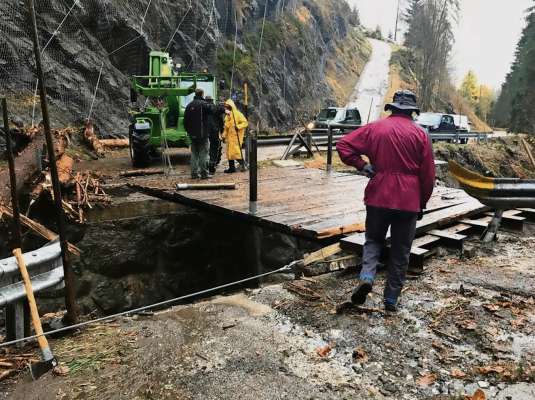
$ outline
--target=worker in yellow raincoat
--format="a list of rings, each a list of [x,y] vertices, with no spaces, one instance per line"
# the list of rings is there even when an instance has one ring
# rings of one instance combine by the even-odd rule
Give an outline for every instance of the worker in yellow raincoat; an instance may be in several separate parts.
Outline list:
[[[225,111],[224,130],[222,134],[222,140],[226,143],[227,153],[227,158],[229,162],[229,168],[223,172],[228,173],[232,173],[236,172],[235,161],[238,161],[243,171],[245,168],[245,164],[243,158],[243,153],[242,146],[246,129],[248,126],[248,122],[244,115],[238,110],[234,102],[230,99],[225,102]]]

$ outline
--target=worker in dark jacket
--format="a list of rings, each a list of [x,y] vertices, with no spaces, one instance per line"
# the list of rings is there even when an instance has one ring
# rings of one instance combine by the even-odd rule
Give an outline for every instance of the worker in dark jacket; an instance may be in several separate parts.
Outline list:
[[[204,99],[204,91],[201,89],[196,89],[194,98],[186,107],[184,115],[184,125],[185,129],[188,134],[191,141],[191,175],[192,179],[208,179],[208,162],[209,140],[208,118],[211,111],[211,107]]]
[[[386,105],[384,110],[392,113],[389,117],[369,124],[358,129],[340,140],[337,145],[338,152],[344,163],[364,172],[370,179],[365,192],[366,215],[366,237],[363,254],[359,285],[353,292],[351,300],[355,304],[363,304],[372,287],[376,274],[376,270],[389,227],[391,240],[390,263],[388,267],[384,292],[385,310],[393,312],[397,311],[397,303],[404,283],[417,221],[422,218],[424,210],[434,188],[435,176],[435,168],[431,143],[425,131],[414,123],[412,117],[413,113],[419,114],[416,97],[412,92],[406,90],[395,93],[393,102]],[[364,162],[361,155],[367,156],[369,163]]]
[[[205,100],[209,104],[211,111],[208,117],[208,123],[209,145],[210,148],[209,153],[209,163],[208,170],[210,174],[214,174],[221,159],[222,148],[220,136],[224,128],[224,121],[225,109],[223,105],[215,105],[212,96],[206,96]]]

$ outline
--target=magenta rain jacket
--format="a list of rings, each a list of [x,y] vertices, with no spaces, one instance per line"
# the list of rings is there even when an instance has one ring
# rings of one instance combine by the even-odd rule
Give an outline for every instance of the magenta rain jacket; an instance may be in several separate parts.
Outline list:
[[[411,118],[403,115],[392,115],[384,119],[366,125],[343,137],[337,144],[337,150],[343,162],[360,170],[365,166],[365,162],[361,159],[361,155],[366,155],[376,170],[376,175],[371,179],[366,188],[364,201],[366,205],[383,208],[415,212],[425,209],[433,191],[435,180],[435,167],[431,142],[425,131],[413,122]]]

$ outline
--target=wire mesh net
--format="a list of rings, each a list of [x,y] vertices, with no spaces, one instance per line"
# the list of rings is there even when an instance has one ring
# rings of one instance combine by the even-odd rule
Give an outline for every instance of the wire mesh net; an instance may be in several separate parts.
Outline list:
[[[214,41],[219,32],[218,27],[219,16],[215,0],[185,0],[181,1],[161,0],[135,0],[123,1],[101,0],[34,0],[44,73],[53,124],[69,125],[78,124],[89,118],[95,121],[101,130],[126,132],[128,121],[129,76],[148,74],[148,53],[154,49],[168,49],[174,59],[191,69],[199,69],[213,66],[216,52]],[[11,110],[26,124],[38,124],[41,119],[30,22],[26,1],[12,0],[1,0],[0,5],[0,93],[8,97]]]

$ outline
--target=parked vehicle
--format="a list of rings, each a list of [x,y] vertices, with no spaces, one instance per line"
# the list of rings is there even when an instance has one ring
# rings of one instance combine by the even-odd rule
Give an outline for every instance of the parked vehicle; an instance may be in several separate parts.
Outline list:
[[[466,132],[471,132],[471,124],[467,116],[466,115],[452,114],[448,114],[448,115],[453,117],[455,126],[456,126],[458,130]]]
[[[453,132],[457,130],[453,117],[451,115],[438,113],[422,113],[416,118],[416,122],[430,133],[437,132]]]
[[[421,126],[433,137],[434,134],[438,135],[442,133],[465,133],[471,131],[470,123],[467,116],[459,115],[436,113],[422,113],[417,117],[416,122]],[[461,138],[457,141],[462,144],[466,144],[468,142],[468,138]],[[445,139],[434,139],[437,140],[444,140],[451,143],[454,139]]]
[[[331,123],[343,124],[352,125],[361,125],[362,122],[360,113],[357,108],[347,108],[329,107],[321,110],[314,122],[312,122],[307,126],[309,130],[320,129],[327,129],[330,122]]]

